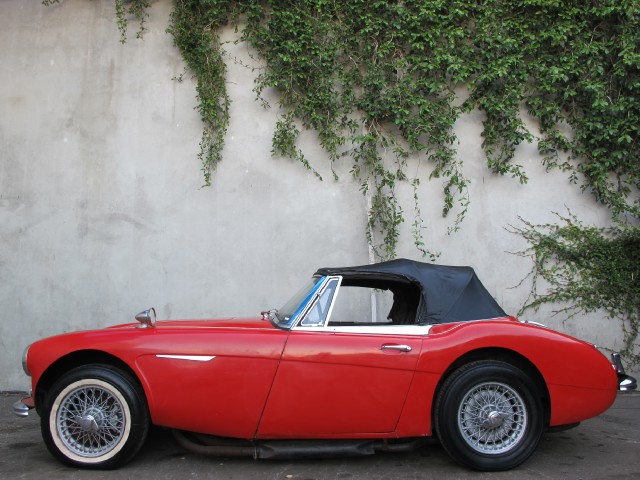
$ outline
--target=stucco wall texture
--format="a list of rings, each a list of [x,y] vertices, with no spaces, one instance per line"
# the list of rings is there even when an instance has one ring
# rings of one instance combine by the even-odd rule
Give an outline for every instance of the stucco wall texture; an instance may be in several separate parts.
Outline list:
[[[28,390],[29,382],[19,365],[24,346],[43,336],[131,321],[136,312],[154,305],[160,319],[250,315],[282,304],[317,267],[368,263],[370,255],[365,234],[367,201],[350,175],[348,162],[333,165],[341,179],[334,182],[326,158],[313,131],[302,134],[300,145],[312,164],[325,177],[322,183],[295,161],[271,156],[271,137],[279,112],[275,92],[264,93],[272,108],[263,109],[252,90],[257,72],[242,65],[261,66],[245,43],[227,43],[227,87],[233,104],[223,160],[205,189],[197,155],[202,126],[195,105],[195,82],[187,71],[181,83],[175,80],[186,68],[166,29],[171,6],[170,0],[152,1],[145,39],[136,41],[133,23],[127,44],[120,45],[112,0],[65,0],[51,7],[19,0],[0,1],[0,203],[0,390]],[[521,145],[516,158],[530,178],[527,185],[489,173],[481,148],[482,113],[476,111],[462,117],[455,126],[466,174],[471,178],[469,212],[459,232],[447,236],[455,215],[442,219],[442,182],[426,180],[432,168],[424,155],[410,159],[408,173],[423,178],[419,191],[427,246],[442,253],[438,263],[473,266],[487,287],[507,312],[515,314],[527,298],[529,282],[515,288],[531,267],[530,260],[510,254],[525,247],[523,239],[507,231],[508,225],[517,225],[519,216],[537,224],[557,220],[553,212],[565,213],[569,209],[589,224],[609,225],[609,213],[557,172],[545,173],[535,145]],[[565,321],[548,309],[522,316],[612,349],[622,348],[621,328],[598,313]],[[399,187],[407,220],[397,255],[419,260],[411,235],[413,190],[408,183]],[[230,28],[222,39],[233,41],[239,36]],[[536,124],[525,118],[535,133]]]

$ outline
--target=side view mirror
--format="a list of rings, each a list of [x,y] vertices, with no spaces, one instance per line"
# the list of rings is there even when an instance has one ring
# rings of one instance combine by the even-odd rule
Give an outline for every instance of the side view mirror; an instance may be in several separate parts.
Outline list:
[[[134,317],[140,324],[138,328],[155,328],[156,324],[156,310],[152,307],[139,313]]]

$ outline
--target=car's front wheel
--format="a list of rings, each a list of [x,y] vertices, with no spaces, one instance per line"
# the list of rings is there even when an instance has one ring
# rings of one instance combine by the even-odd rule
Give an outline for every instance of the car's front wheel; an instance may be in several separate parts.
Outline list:
[[[149,427],[149,416],[144,395],[139,385],[125,373],[117,369],[101,365],[89,365],[74,369],[63,376],[55,383],[46,395],[41,414],[41,429],[46,446],[53,455],[65,464],[79,467],[108,469],[120,466],[132,458],[138,451],[146,438]]]
[[[513,468],[525,461],[534,451],[542,434],[544,425],[542,403],[536,386],[524,372],[512,365],[496,361],[478,361],[466,365],[455,371],[444,383],[437,398],[434,413],[435,428],[445,450],[458,462],[479,470],[505,470]]]

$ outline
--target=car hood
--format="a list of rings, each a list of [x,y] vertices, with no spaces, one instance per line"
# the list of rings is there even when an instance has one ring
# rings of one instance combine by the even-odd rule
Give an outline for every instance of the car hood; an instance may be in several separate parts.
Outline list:
[[[270,321],[261,317],[248,317],[246,318],[232,317],[231,318],[209,319],[195,319],[173,320],[160,320],[156,322],[156,328],[161,329],[187,329],[210,328],[258,329],[273,329],[275,328]],[[113,329],[124,328],[139,327],[140,323],[129,323],[108,327]]]

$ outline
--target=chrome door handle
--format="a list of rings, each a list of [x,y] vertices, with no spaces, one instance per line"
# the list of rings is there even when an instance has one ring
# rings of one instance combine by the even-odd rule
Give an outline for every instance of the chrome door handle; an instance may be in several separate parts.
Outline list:
[[[404,352],[409,352],[413,349],[410,346],[406,345],[383,345],[379,348],[381,348],[381,350],[398,350]]]

